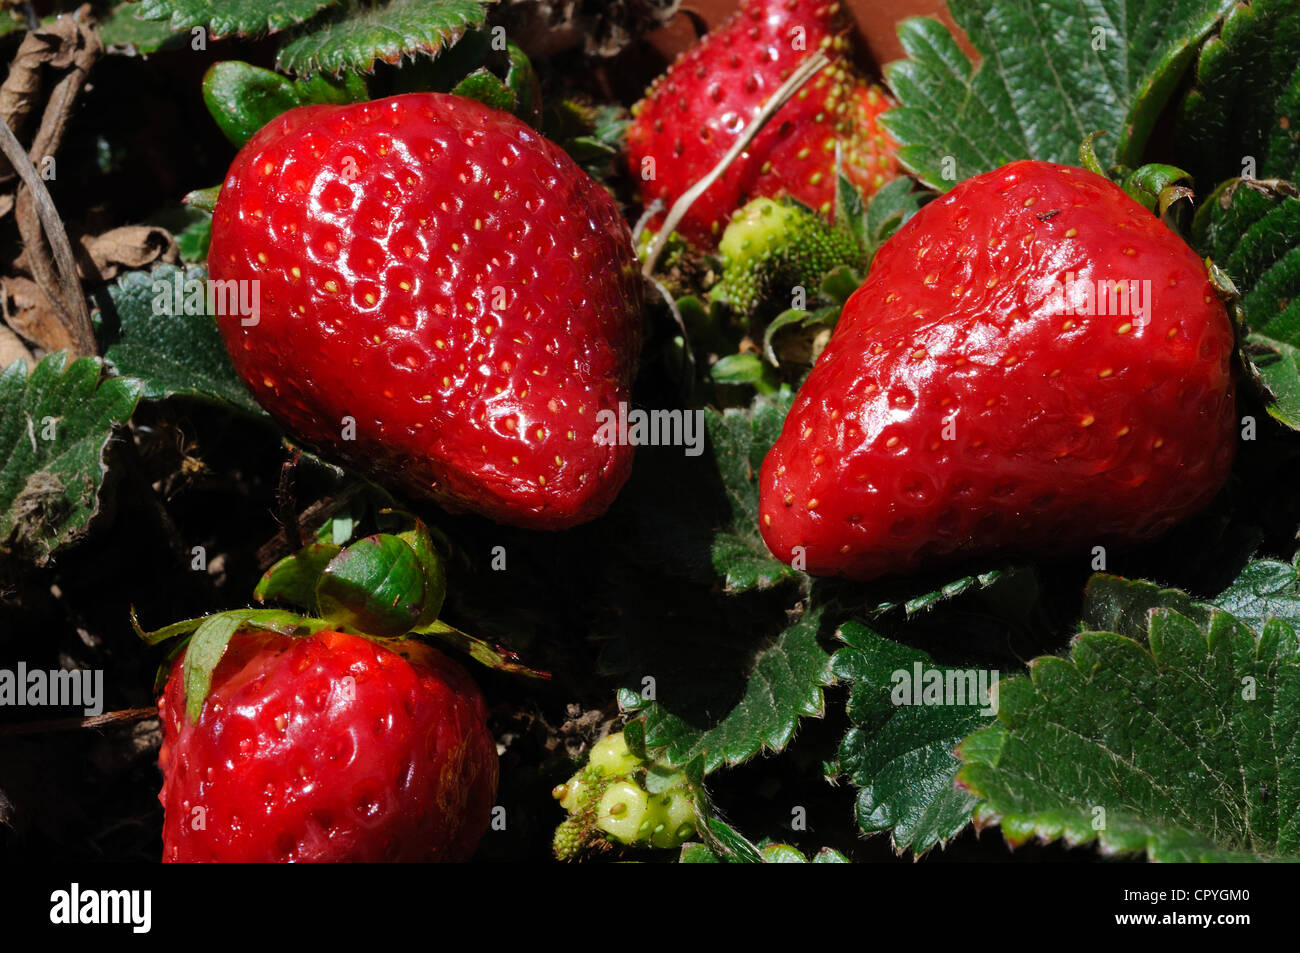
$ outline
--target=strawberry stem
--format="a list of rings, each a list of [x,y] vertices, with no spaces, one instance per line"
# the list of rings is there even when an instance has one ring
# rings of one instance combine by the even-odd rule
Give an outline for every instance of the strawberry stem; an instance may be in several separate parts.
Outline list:
[[[818,51],[803,62],[776,91],[712,170],[678,198],[669,211],[664,223],[647,252],[641,274],[647,278],[651,276],[669,238],[695,201],[717,181],[752,142],[769,120],[815,75],[831,63],[825,52]]]

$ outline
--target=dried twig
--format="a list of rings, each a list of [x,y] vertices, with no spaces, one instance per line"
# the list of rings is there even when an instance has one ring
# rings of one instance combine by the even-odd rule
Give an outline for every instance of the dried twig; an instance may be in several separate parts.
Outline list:
[[[672,205],[662,227],[648,250],[642,273],[647,278],[652,275],[669,238],[695,201],[715,183],[754,140],[762,129],[789,99],[794,96],[803,85],[830,63],[829,57],[822,51],[818,51],[803,62],[776,91],[742,133],[729,150],[707,175],[698,181]]]
[[[27,722],[0,726],[0,736],[12,736],[49,733],[114,727],[127,725],[157,717],[158,711],[156,707],[147,707],[121,710],[84,718],[74,718]]]
[[[53,307],[58,322],[51,328],[44,321],[33,340],[47,350],[67,349],[76,357],[95,353],[95,342],[87,305],[66,231],[35,164],[54,154],[62,138],[77,97],[102,46],[90,19],[90,7],[84,6],[75,14],[61,18],[45,28],[27,33],[0,92],[0,153],[21,179],[15,213],[33,278]],[[32,111],[39,91],[40,68],[44,63],[66,71],[51,92],[30,149],[25,151],[14,132]]]
[[[365,489],[366,484],[358,482],[351,485],[335,495],[318,500],[297,516],[297,522],[300,528],[313,531],[346,506]],[[294,545],[282,530],[260,547],[257,552],[257,563],[260,568],[265,569],[282,557],[294,551]]]

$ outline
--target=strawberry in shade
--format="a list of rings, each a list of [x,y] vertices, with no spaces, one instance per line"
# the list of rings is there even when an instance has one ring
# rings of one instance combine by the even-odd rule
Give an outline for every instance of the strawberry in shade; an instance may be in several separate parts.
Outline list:
[[[470,858],[487,827],[498,780],[497,754],[483,697],[465,670],[423,640],[447,637],[461,648],[478,641],[438,620],[446,592],[444,564],[425,525],[416,519],[404,532],[371,535],[346,546],[314,543],[272,565],[253,592],[256,599],[300,607],[307,614],[275,608],[229,610],[138,634],[150,645],[184,637],[185,643],[161,669],[166,681],[157,705],[164,734],[158,762],[163,775],[163,861],[171,862],[463,861]],[[479,641],[476,658],[502,668],[526,671]]]
[[[165,781],[160,795],[165,811],[164,862],[298,862],[463,861],[470,858],[487,827],[497,783],[497,756],[481,694],[462,668],[433,648],[408,640],[389,648],[355,634],[325,630],[303,638],[250,628],[236,633],[212,674],[211,689],[197,718],[188,718],[184,656],[176,659],[158,707],[165,732],[159,762]]]
[[[1107,179],[1086,170],[1038,161],[1018,161],[970,179],[923,208],[879,250],[865,283],[847,303],[829,344],[800,391],[760,474],[760,528],[776,557],[802,563],[812,573],[863,579],[916,571],[956,560],[999,554],[1050,554],[1150,539],[1203,507],[1226,482],[1235,448],[1234,329],[1201,259],[1162,221]]]
[[[765,103],[807,56],[822,48],[832,62],[803,86],[777,113],[727,171],[692,206],[677,230],[694,244],[711,249],[735,210],[754,198],[788,195],[829,217],[834,206],[837,146],[841,150],[844,174],[868,196],[898,173],[893,141],[875,122],[890,104],[885,93],[858,74],[848,59],[848,23],[840,4],[818,0],[746,0],[729,20],[684,54],[652,85],[644,99],[633,108],[634,120],[628,132],[628,161],[646,207],[658,200],[668,207],[721,160]]]
[[[352,105],[298,107],[272,120],[242,148],[225,179],[214,214],[208,268],[216,281],[258,281],[260,310],[255,323],[234,313],[217,317],[235,368],[258,402],[299,442],[412,495],[528,528],[560,529],[595,518],[609,506],[630,473],[633,449],[600,442],[600,413],[628,400],[640,344],[642,292],[629,231],[610,196],[558,147],[513,116],[452,94],[418,93]]]

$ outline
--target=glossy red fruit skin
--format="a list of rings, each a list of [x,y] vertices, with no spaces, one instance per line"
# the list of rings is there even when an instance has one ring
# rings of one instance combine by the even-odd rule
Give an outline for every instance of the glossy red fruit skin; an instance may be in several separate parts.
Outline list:
[[[760,474],[760,529],[772,553],[789,563],[802,549],[808,572],[865,580],[989,554],[1049,554],[1152,538],[1205,505],[1225,483],[1235,450],[1234,330],[1198,256],[1166,226],[1104,178],[1080,169],[1023,160],[968,180],[925,207],[881,248],[862,287],[848,301],[831,340],[798,395]],[[1069,271],[1080,281],[1150,280],[1150,316],[1064,314],[1063,299],[1048,292]]]
[[[879,158],[872,111],[856,98],[869,88],[847,62],[849,24],[836,3],[819,0],[747,0],[732,17],[680,56],[634,108],[634,119],[627,136],[629,168],[646,207],[660,199],[667,208],[720,161],[749,122],[801,62],[823,46],[833,61],[789,100],[723,176],[694,203],[677,230],[690,241],[705,248],[714,247],[733,212],[752,198],[789,195],[829,216],[835,204],[835,143],[842,143],[845,174],[870,195],[877,187],[877,175],[888,170],[897,175],[890,148],[887,159]],[[794,48],[795,30],[802,29],[801,49]],[[647,159],[653,159],[653,178],[644,174]]]
[[[487,827],[499,775],[495,743],[486,726],[486,708],[477,687],[459,666],[430,647],[414,642],[400,643],[400,654],[355,635],[326,631],[304,638],[244,631],[235,636],[214,673],[211,690],[197,723],[185,720],[182,659],[177,659],[158,705],[165,735],[161,749],[164,862],[286,862],[467,861]]]
[[[214,213],[209,268],[214,280],[259,281],[259,323],[246,327],[235,312],[217,318],[235,369],[258,401],[300,442],[411,494],[519,526],[555,530],[593,519],[609,506],[630,473],[633,448],[599,443],[599,413],[628,400],[639,349],[642,291],[630,234],[611,197],[556,146],[514,117],[461,97],[421,92],[356,105],[299,107],[276,118],[252,138],[232,163]],[[345,417],[355,421],[354,439],[347,439]]]

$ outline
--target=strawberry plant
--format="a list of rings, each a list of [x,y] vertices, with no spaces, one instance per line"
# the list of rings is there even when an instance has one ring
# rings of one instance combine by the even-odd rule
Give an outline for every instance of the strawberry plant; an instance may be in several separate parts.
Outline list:
[[[0,850],[20,860],[758,863],[1300,860],[1300,496],[1300,11],[1286,0],[948,1],[879,30],[857,5],[818,0],[550,4],[535,0],[101,0],[7,5],[0,15],[0,254]],[[901,59],[872,62],[895,38]]]

